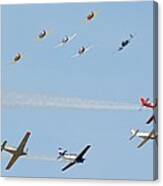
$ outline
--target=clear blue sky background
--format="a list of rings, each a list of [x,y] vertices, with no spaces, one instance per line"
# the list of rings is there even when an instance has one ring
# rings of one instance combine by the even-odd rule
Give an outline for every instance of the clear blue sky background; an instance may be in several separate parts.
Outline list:
[[[17,91],[26,92],[50,93],[55,95],[107,100],[131,103],[138,103],[140,96],[153,98],[153,49],[152,45],[153,27],[152,23],[153,15],[153,2],[145,2],[120,3],[60,4],[24,5],[8,5],[2,6],[2,67],[3,71],[2,78],[2,88],[3,92]],[[29,155],[40,156],[56,157],[58,147],[62,146],[71,152],[79,152],[87,143],[93,146],[86,155],[86,160],[83,165],[77,165],[68,171],[63,173],[61,169],[66,163],[35,160],[28,160],[21,158],[17,161],[15,165],[9,172],[4,169],[9,160],[9,155],[5,153],[2,154],[2,176],[9,176],[42,177],[75,178],[114,179],[152,179],[153,175],[153,142],[148,142],[142,149],[137,149],[136,146],[141,140],[136,138],[133,142],[129,142],[130,130],[133,128],[140,128],[141,130],[150,131],[153,126],[145,126],[145,120],[151,115],[150,111],[99,111],[67,109],[46,109],[23,108],[5,109],[2,110],[2,140],[7,139],[9,144],[17,146],[27,129],[33,133],[28,142],[29,151]],[[61,40],[64,35],[71,35],[76,32],[78,35],[74,40],[65,47],[55,49],[54,46]],[[128,39],[130,33],[136,34],[135,37],[126,49],[119,53],[115,52],[122,40]],[[71,58],[82,45],[94,45],[94,48],[85,55],[77,58]],[[84,24],[83,20],[91,10],[97,10],[99,13],[94,21],[88,24]],[[43,42],[36,42],[37,34],[44,29],[53,30]],[[14,65],[9,64],[17,52],[21,52],[24,57],[21,63]]]

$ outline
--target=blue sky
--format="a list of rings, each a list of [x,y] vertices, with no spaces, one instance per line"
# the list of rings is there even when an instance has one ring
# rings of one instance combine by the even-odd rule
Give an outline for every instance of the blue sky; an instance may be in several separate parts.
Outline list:
[[[62,96],[78,97],[99,100],[108,100],[131,103],[138,103],[140,96],[153,98],[153,42],[152,38],[153,34],[153,1],[147,2],[115,3],[50,4],[32,5],[8,5],[2,6],[2,89],[4,93],[13,91],[35,93],[47,93]],[[49,157],[56,156],[58,147],[62,146],[71,152],[79,152],[87,144],[92,144],[91,148],[86,156],[86,160],[83,165],[77,165],[68,171],[64,173],[60,170],[66,163],[38,160],[28,160],[21,158],[9,172],[5,171],[5,167],[9,159],[9,155],[2,153],[2,176],[9,176],[42,177],[75,178],[114,179],[152,179],[153,171],[153,145],[150,141],[141,149],[136,148],[139,138],[129,143],[130,130],[133,128],[139,128],[146,131],[151,131],[152,126],[145,126],[146,119],[151,114],[150,111],[97,111],[89,110],[34,108],[3,108],[2,113],[2,140],[7,139],[10,144],[16,146],[26,131],[29,130],[33,133],[28,144],[30,156],[45,156]],[[73,41],[63,48],[54,48],[57,43],[66,35],[71,35],[75,33],[79,34]],[[92,45],[95,47],[85,55],[77,58],[71,58],[82,45]],[[130,33],[134,33],[135,37],[124,51],[118,53],[116,50],[122,40],[128,39]],[[91,10],[100,12],[90,24],[84,24],[83,20]],[[47,38],[41,42],[36,41],[37,34],[45,28],[50,32]],[[17,52],[21,52],[23,56],[21,63],[14,65],[9,64]]]

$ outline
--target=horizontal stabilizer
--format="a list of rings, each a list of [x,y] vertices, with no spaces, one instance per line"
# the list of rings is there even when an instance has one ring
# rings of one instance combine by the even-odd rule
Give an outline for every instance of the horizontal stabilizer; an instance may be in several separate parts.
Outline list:
[[[131,140],[136,136],[139,131],[138,129],[134,130],[133,128],[131,131],[131,137],[128,139]]]

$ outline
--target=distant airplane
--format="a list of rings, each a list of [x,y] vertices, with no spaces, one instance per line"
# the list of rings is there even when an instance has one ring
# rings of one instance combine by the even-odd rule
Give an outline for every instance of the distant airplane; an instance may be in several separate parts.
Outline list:
[[[60,43],[55,46],[55,48],[61,47],[64,46],[71,41],[78,35],[76,33],[70,36],[67,36],[67,35],[62,39]]]
[[[77,163],[83,163],[85,159],[83,158],[84,154],[88,151],[88,149],[92,146],[88,145],[80,152],[82,153],[77,154],[67,153],[67,150],[63,150],[62,148],[59,148],[59,152],[58,150],[59,156],[57,157],[58,161],[61,157],[64,161],[65,160],[69,162],[63,169],[62,167],[62,171],[64,171],[73,165]]]
[[[98,11],[91,11],[86,17],[85,19],[85,23],[87,23],[93,20],[94,20],[98,13]]]
[[[7,141],[4,141],[2,145],[1,146],[1,151],[3,151],[3,150],[13,155],[8,164],[6,168],[6,170],[9,170],[20,156],[28,155],[27,154],[27,150],[25,153],[24,149],[29,137],[31,134],[30,132],[27,132],[17,148],[12,148],[14,147],[5,146],[7,145]]]
[[[48,31],[44,30],[38,34],[38,39],[42,39],[46,37],[47,33],[47,32]]]
[[[79,48],[78,52],[76,54],[72,56],[73,58],[76,57],[83,55],[89,51],[89,50],[93,48],[93,46],[88,46],[90,47],[81,46],[83,47]]]
[[[121,43],[118,49],[118,51],[119,51],[123,50],[130,42],[132,38],[133,40],[134,35],[132,34],[128,35],[130,36],[130,38],[123,41]]]
[[[140,101],[141,106],[148,108],[155,109],[157,106],[157,100],[156,103],[152,103],[149,98],[145,99],[146,98],[142,97],[141,96]]]
[[[22,59],[22,55],[19,53],[17,53],[12,62],[13,64],[14,62],[14,64],[18,62]]]
[[[89,15],[87,17],[88,22],[89,21],[93,19],[95,16],[95,12],[91,11]]]
[[[134,130],[136,129],[132,129],[131,132],[132,136],[131,134],[130,140],[131,140],[136,136],[143,139],[142,142],[136,147],[138,148],[142,147],[148,140],[155,140],[158,145],[158,137],[157,133],[153,131],[149,132],[139,132],[139,130],[138,129]]]
[[[42,31],[38,33],[36,39],[38,40],[36,41],[40,41],[39,42],[44,40],[47,36],[51,35],[54,31],[54,29],[43,29]]]

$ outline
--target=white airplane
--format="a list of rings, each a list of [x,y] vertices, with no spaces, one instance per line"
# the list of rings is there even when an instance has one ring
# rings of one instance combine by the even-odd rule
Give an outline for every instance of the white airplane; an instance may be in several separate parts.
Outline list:
[[[93,48],[93,46],[86,47],[82,46],[83,47],[79,48],[78,52],[76,54],[72,56],[72,58],[77,57],[83,55],[89,51],[89,50]]]
[[[131,130],[131,135],[130,140],[131,140],[136,136],[143,139],[142,142],[136,147],[138,148],[142,147],[148,140],[155,140],[158,145],[158,134],[152,130],[151,132],[139,132],[139,131],[137,128],[136,130],[134,129]]]
[[[85,159],[83,157],[84,155],[88,150],[91,146],[92,145],[88,145],[78,154],[67,153],[67,150],[64,150],[61,148],[60,147],[58,151],[59,155],[57,158],[58,161],[61,157],[62,159],[63,160],[70,162],[63,168],[62,167],[62,171],[64,171],[73,165],[77,163],[83,163]]]
[[[1,146],[1,151],[3,151],[3,150],[13,155],[8,164],[6,168],[6,170],[9,170],[20,156],[28,155],[27,154],[28,148],[25,152],[24,149],[29,137],[32,134],[29,132],[27,132],[17,148],[9,147],[11,146],[5,146],[7,145],[7,141],[4,141],[2,145]]]
[[[56,48],[64,46],[74,39],[77,35],[76,33],[70,36],[67,36],[67,35],[62,39],[60,43],[55,46],[55,48]]]

